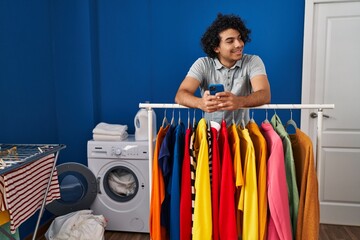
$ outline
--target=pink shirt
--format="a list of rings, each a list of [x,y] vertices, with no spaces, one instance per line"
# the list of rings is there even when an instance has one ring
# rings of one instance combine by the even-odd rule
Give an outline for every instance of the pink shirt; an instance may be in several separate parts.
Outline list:
[[[292,240],[292,234],[290,216],[288,198],[288,192],[287,188],[285,167],[282,141],[278,134],[274,130],[270,123],[264,121],[261,125],[261,130],[267,142],[269,156],[267,164],[267,193],[270,213],[268,227],[268,240],[278,239],[285,240]]]
[[[181,211],[180,212],[180,240],[191,240],[192,236],[192,210],[191,183],[190,160],[190,153],[189,155],[190,147],[190,139],[192,131],[189,127],[186,131],[185,138],[184,156],[182,166],[181,186],[180,207]]]

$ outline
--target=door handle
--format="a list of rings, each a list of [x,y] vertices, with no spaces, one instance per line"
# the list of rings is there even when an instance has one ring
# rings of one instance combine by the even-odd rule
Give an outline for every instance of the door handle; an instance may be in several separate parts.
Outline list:
[[[318,114],[314,112],[312,112],[311,114],[310,112],[310,117],[313,118],[317,118],[318,116]],[[323,117],[326,118],[330,118],[330,116],[325,114],[323,114]]]

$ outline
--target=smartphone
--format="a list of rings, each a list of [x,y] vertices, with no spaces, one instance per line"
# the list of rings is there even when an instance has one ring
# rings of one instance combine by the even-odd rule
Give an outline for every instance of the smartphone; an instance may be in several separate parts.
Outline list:
[[[223,84],[210,84],[209,87],[210,95],[214,95],[218,92],[222,92],[224,91],[224,87]]]

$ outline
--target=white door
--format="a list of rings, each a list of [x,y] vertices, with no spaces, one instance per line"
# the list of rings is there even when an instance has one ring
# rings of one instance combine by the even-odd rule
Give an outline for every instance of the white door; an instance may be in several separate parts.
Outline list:
[[[318,169],[321,223],[349,225],[360,225],[360,85],[360,1],[332,1],[306,0],[305,17],[304,46],[302,103],[335,104],[335,109],[323,111],[330,118],[324,118],[323,124],[322,145],[317,165]],[[315,145],[316,119],[311,117],[311,110],[303,110],[301,116],[301,128],[310,135]]]

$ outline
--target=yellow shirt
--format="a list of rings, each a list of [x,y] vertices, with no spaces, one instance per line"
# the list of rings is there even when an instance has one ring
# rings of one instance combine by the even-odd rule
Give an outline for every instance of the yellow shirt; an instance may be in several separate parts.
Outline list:
[[[238,133],[235,124],[232,124],[228,129],[229,144],[231,149],[231,151],[233,158],[234,171],[235,179],[235,185],[238,189],[239,188],[244,185],[243,175],[240,152],[240,141]]]
[[[212,214],[210,182],[209,163],[209,153],[207,137],[207,128],[206,121],[203,117],[199,122],[196,131],[196,140],[195,138],[194,148],[198,150],[197,163],[196,167],[195,184],[195,192],[196,190],[194,213],[194,219],[193,226],[192,230],[193,240],[212,240]]]
[[[255,154],[254,147],[249,134],[248,129],[242,129],[238,126],[238,131],[240,139],[241,157],[243,161],[244,171],[243,175],[244,179],[244,186],[241,192],[239,204],[242,211],[243,209],[243,229],[242,240],[249,240],[258,239],[258,205],[257,182],[256,167],[255,158]]]

